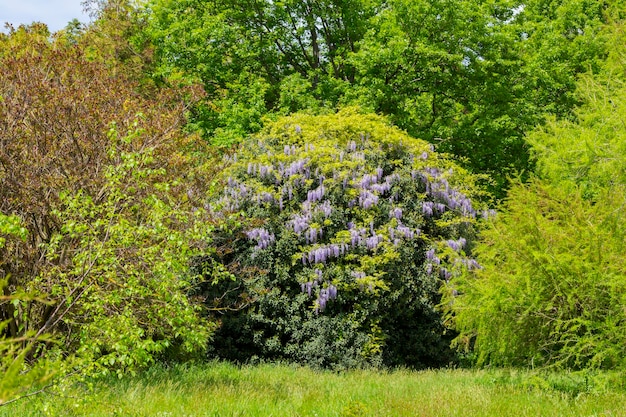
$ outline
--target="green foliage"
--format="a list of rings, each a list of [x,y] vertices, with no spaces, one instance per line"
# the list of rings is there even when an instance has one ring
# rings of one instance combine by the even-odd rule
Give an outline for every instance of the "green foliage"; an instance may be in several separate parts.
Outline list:
[[[608,2],[600,0],[565,0],[557,1],[533,0],[524,3],[524,9],[520,16],[520,32],[526,39],[521,48],[525,65],[521,84],[528,95],[529,101],[539,112],[567,118],[571,116],[575,106],[581,104],[576,94],[577,75],[590,71],[597,72],[608,53],[605,34],[602,29],[604,25],[619,17],[621,6],[616,2]]]
[[[551,366],[578,368],[620,368],[624,366],[626,335],[621,324],[624,319],[624,295],[626,291],[624,256],[626,230],[624,226],[624,194],[611,192],[596,203],[583,199],[580,193],[534,180],[528,185],[517,185],[511,189],[506,208],[482,235],[482,242],[476,250],[478,259],[485,268],[476,271],[455,283],[462,295],[454,300],[457,328],[462,334],[458,341],[474,348],[480,365]]]
[[[223,172],[222,192],[212,206],[223,222],[213,235],[217,253],[198,259],[197,267],[212,271],[215,261],[227,266],[236,279],[215,284],[207,283],[201,290],[222,324],[211,347],[216,355],[230,359],[286,359],[317,366],[341,368],[381,364],[425,367],[449,362],[448,337],[437,309],[440,285],[465,265],[472,265],[464,253],[469,250],[478,213],[470,198],[479,196],[472,176],[445,157],[432,152],[429,145],[389,126],[384,119],[347,108],[337,114],[325,116],[297,115],[277,120],[230,157],[231,165]]]
[[[335,105],[343,84],[354,78],[354,70],[347,60],[348,54],[353,51],[367,29],[368,18],[373,15],[380,2],[366,0],[307,2],[289,0],[277,3],[260,0],[237,2],[225,0],[216,2],[155,0],[146,8],[149,24],[147,32],[155,46],[159,65],[157,74],[175,82],[181,80],[200,80],[207,93],[207,101],[192,113],[194,126],[207,134],[212,143],[223,146],[239,142],[246,134],[260,130],[262,117],[272,111],[287,112],[319,107],[324,104]]]
[[[25,334],[18,334],[19,329],[9,328],[13,323],[4,313],[0,318],[0,406],[14,399],[27,392],[43,385],[54,375],[55,369],[51,364],[43,360],[28,363],[28,356],[32,354],[38,343],[51,340],[45,335],[36,335],[32,331]],[[22,226],[18,216],[10,216],[0,213],[0,252],[7,244],[12,245],[12,239],[25,240],[28,231]],[[31,293],[11,293],[7,287],[7,277],[1,276],[0,281],[0,305],[4,311],[10,311],[17,315],[20,303],[37,298]]]
[[[626,103],[623,98],[626,87],[626,75],[623,64],[626,52],[622,44],[624,33],[623,25],[618,24],[607,27],[603,36],[612,39],[613,48],[600,73],[582,76],[576,96],[586,104],[576,112],[576,120],[572,122],[551,120],[545,127],[529,136],[529,141],[533,146],[533,152],[537,160],[538,174],[553,184],[559,184],[563,187],[579,187],[586,198],[597,199],[597,194],[626,183],[626,176],[624,172],[626,153],[623,119],[626,114]]]
[[[115,53],[105,47],[98,56],[91,47],[103,44],[86,33],[76,35],[72,41],[64,33],[51,38],[44,26],[21,27],[0,40],[0,63],[5,70],[0,76],[0,225],[3,246],[0,250],[0,276],[3,280],[3,296],[0,306],[0,338],[6,347],[9,382],[23,394],[30,382],[15,375],[43,364],[54,360],[58,378],[68,373],[79,376],[93,372],[131,372],[160,358],[177,360],[203,350],[214,325],[199,317],[200,303],[187,296],[195,278],[187,273],[191,254],[204,252],[212,223],[199,198],[217,167],[209,162],[212,157],[200,137],[182,133],[185,105],[195,94],[194,88],[153,90],[144,88],[131,59],[115,59]],[[4,236],[7,231],[20,236]]]
[[[201,208],[191,215],[185,203],[166,190],[177,185],[164,176],[165,170],[149,167],[154,157],[154,149],[145,149],[140,153],[128,152],[118,148],[118,141],[132,138],[116,138],[117,132],[113,129],[110,134],[114,140],[108,153],[120,163],[109,167],[99,201],[81,191],[61,196],[62,209],[54,213],[62,226],[46,247],[46,256],[55,266],[45,270],[29,284],[29,288],[44,288],[58,299],[55,310],[48,320],[51,328],[58,326],[74,329],[65,335],[63,349],[77,352],[78,356],[97,372],[115,369],[119,373],[147,365],[179,345],[179,354],[198,352],[204,348],[212,325],[199,319],[198,306],[191,303],[186,294],[193,284],[193,277],[186,273],[190,256],[203,248],[202,239],[211,230]]]
[[[620,14],[617,7],[608,7],[601,1],[520,2],[507,0],[485,1],[450,0],[424,1],[289,1],[277,3],[265,0],[238,2],[223,0],[218,2],[153,0],[146,9],[148,35],[157,52],[158,74],[177,80],[200,80],[208,94],[206,103],[193,113],[194,122],[214,144],[224,145],[240,141],[244,134],[260,130],[263,115],[307,110],[316,112],[354,104],[384,115],[410,134],[436,144],[437,150],[463,157],[463,164],[474,172],[490,174],[490,190],[499,198],[503,198],[510,177],[533,170],[524,136],[548,116],[569,117],[578,101],[574,94],[577,74],[598,68],[607,51],[601,26]]]
[[[526,185],[518,184],[511,189],[501,214],[483,234],[477,250],[478,260],[485,267],[456,281],[461,296],[453,300],[457,327],[462,334],[458,341],[465,347],[474,347],[478,364],[511,365],[532,365],[582,369],[612,368],[623,369],[626,341],[623,324],[626,289],[624,256],[626,252],[624,155],[624,84],[622,36],[623,25],[611,28],[615,46],[601,73],[584,77],[579,85],[579,96],[587,101],[576,113],[578,122],[553,121],[529,137],[537,159],[539,177]]]

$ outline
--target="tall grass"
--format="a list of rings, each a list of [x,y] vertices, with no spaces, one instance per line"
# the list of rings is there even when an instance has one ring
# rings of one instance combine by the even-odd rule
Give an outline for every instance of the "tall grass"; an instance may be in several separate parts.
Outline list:
[[[137,377],[118,379],[113,378],[94,381],[91,389],[77,385],[0,408],[0,416],[216,416],[352,416],[577,416],[626,416],[626,394],[623,375],[597,374],[593,379],[575,374],[542,375],[528,372],[451,370],[413,372],[409,371],[380,372],[374,371],[354,371],[342,373],[322,372],[294,366],[266,365],[238,367],[223,362],[200,365],[155,367]]]

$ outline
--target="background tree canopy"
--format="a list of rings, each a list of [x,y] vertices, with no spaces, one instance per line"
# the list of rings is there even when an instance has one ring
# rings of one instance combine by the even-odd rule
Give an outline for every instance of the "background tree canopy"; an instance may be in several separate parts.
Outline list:
[[[490,174],[490,188],[499,198],[504,196],[509,176],[532,170],[523,136],[550,114],[568,118],[576,101],[573,91],[578,73],[594,70],[607,52],[599,28],[618,13],[602,1],[523,2],[505,1],[323,1],[274,2],[266,1],[182,1],[154,0],[147,6],[148,33],[157,53],[157,75],[175,75],[185,80],[200,80],[208,93],[206,104],[197,107],[193,120],[212,142],[221,145],[240,141],[243,134],[260,130],[262,116],[304,110],[316,112],[352,103],[384,115],[413,136],[430,141],[440,150],[465,158],[463,163],[474,172]]]

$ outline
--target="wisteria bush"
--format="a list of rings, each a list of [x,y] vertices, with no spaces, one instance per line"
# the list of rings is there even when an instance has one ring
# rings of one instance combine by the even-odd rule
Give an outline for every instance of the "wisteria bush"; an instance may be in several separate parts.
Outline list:
[[[476,202],[481,197],[474,178],[448,158],[433,152],[430,145],[390,126],[383,118],[350,108],[329,116],[294,115],[274,122],[227,158],[230,163],[224,174],[220,192],[210,205],[222,224],[213,238],[217,251],[197,260],[195,268],[203,268],[207,275],[214,275],[217,267],[226,272],[230,279],[208,280],[200,290],[211,312],[221,318],[222,325],[211,346],[211,354],[233,360],[289,360],[321,367],[343,368],[375,365],[436,366],[453,360],[448,342],[452,336],[445,326],[438,307],[445,284],[462,268],[479,267],[469,256],[477,218],[487,215]]]

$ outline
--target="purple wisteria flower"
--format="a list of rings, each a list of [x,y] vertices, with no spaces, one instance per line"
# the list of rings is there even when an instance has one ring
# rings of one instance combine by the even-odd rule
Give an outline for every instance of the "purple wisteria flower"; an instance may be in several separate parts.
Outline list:
[[[311,297],[314,288],[318,287],[320,288],[316,302],[315,312],[318,313],[324,311],[329,301],[337,298],[338,294],[338,290],[336,286],[329,282],[325,287],[324,285],[323,272],[319,269],[314,269],[315,277],[312,281],[306,282],[301,284],[301,291]]]
[[[306,214],[295,214],[291,220],[286,225],[293,230],[298,236],[303,232],[308,229],[309,223],[311,219],[309,214],[305,213]]]
[[[376,175],[376,178],[379,183],[382,179],[383,175],[383,169],[381,167],[377,167],[375,171]]]
[[[348,252],[349,248],[345,243],[333,243],[331,244],[318,246],[313,248],[307,253],[302,253],[302,261],[303,265],[310,264],[310,265],[321,264],[326,264],[330,259],[334,258],[338,258],[342,256]]]
[[[360,271],[352,271],[351,274],[355,279],[362,279],[366,277],[366,275],[364,272]]]
[[[463,216],[475,218],[476,212],[472,205],[471,201],[466,195],[451,187],[446,178],[443,178],[443,174],[440,169],[432,167],[427,167],[421,172],[412,174],[414,179],[419,178],[424,184],[428,195],[437,202],[434,207],[438,213],[442,213],[449,209],[459,211]],[[434,215],[427,209],[424,213],[427,217]],[[452,174],[452,169],[447,172]]]
[[[317,242],[318,240],[322,238],[323,234],[323,229],[319,228],[315,228],[311,227],[304,233],[306,241],[309,244],[313,244]]]
[[[440,272],[440,277],[446,281],[448,281],[451,279],[452,275],[446,268],[441,268],[439,272]]]
[[[452,249],[457,252],[461,251],[461,250],[466,244],[466,240],[465,238],[461,238],[458,240],[447,240],[447,245]]]
[[[307,196],[307,202],[312,203],[316,202],[317,201],[321,201],[324,196],[325,191],[325,187],[322,183],[320,186],[313,190],[308,191]]]
[[[390,211],[389,216],[390,218],[394,218],[398,220],[400,220],[402,217],[402,213],[403,215],[402,209],[398,207],[395,207]]]
[[[261,250],[265,249],[271,245],[275,240],[275,236],[263,228],[256,228],[246,232],[245,233],[249,240],[255,240],[257,243],[256,249]]]
[[[329,200],[325,200],[325,201],[318,205],[316,210],[324,215],[325,218],[329,218],[333,211],[333,209],[331,204]]]
[[[303,293],[306,292],[310,298],[311,295],[313,286],[313,282],[307,282],[301,284],[301,290]]]
[[[295,145],[285,145],[284,148],[284,154],[288,156],[291,156],[296,155],[297,151],[297,149]]]
[[[300,159],[293,162],[284,170],[284,177],[288,178],[298,174],[303,174],[305,171],[309,162],[309,157],[304,159]]]
[[[383,241],[383,237],[380,235],[375,234],[367,238],[365,243],[368,250],[373,250],[377,248]]]
[[[482,211],[481,216],[482,218],[487,219],[495,217],[497,215],[497,211],[492,209],[488,209],[490,210],[486,210]]]
[[[418,229],[413,230],[411,228],[401,224],[399,224],[396,229],[398,235],[410,240],[420,235],[420,230]]]
[[[434,213],[434,203],[430,201],[426,201],[422,203],[422,213],[427,217],[432,217]]]
[[[482,267],[475,259],[469,258],[471,259],[464,259],[463,261],[468,270],[482,269]]]
[[[378,195],[375,194],[368,190],[362,190],[359,196],[359,206],[360,206],[365,209],[369,209],[374,206],[378,204],[379,199]]]

